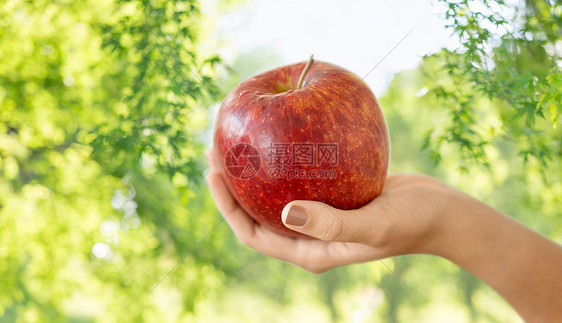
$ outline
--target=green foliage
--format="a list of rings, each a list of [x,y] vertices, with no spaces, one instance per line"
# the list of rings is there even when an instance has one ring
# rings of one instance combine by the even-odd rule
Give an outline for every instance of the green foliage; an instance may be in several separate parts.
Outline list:
[[[384,262],[414,291],[413,295],[379,262],[340,268],[321,275],[311,275],[296,267],[269,258],[241,246],[217,212],[205,186],[200,184],[204,170],[202,137],[209,127],[207,107],[219,101],[227,90],[246,76],[253,75],[279,57],[265,49],[238,57],[232,67],[225,67],[218,56],[203,56],[198,46],[206,24],[196,1],[125,0],[33,1],[10,0],[0,4],[0,321],[5,322],[155,322],[265,322],[347,321],[358,313],[371,320],[432,322],[440,320],[501,322],[516,320],[513,311],[492,291],[455,266],[440,259],[418,256],[388,259]],[[451,27],[461,40],[462,48],[426,57],[417,69],[398,74],[381,100],[392,137],[392,171],[414,171],[435,175],[489,203],[557,241],[562,241],[561,215],[562,185],[560,179],[560,107],[562,80],[560,73],[560,5],[545,1],[529,2],[517,21],[505,16],[502,1],[483,1],[479,8],[474,1],[447,1]],[[236,6],[237,1],[225,1],[223,7]],[[220,74],[221,67],[236,74]],[[552,171],[544,174],[546,161]]]
[[[197,55],[197,28],[200,17],[197,5],[194,1],[62,1],[6,1],[0,7],[0,273],[0,321],[59,321],[65,318],[95,317],[106,321],[160,321],[166,318],[168,307],[150,290],[181,256],[187,265],[179,268],[171,275],[182,276],[173,295],[183,306],[169,322],[194,311],[195,300],[211,292],[224,275],[208,261],[211,246],[201,246],[192,254],[185,254],[217,218],[197,216],[203,203],[198,196],[205,195],[195,183],[202,178],[202,145],[197,138],[206,126],[204,105],[215,86],[211,79],[214,66],[221,63],[217,57],[204,58]],[[225,243],[219,239],[214,244]]]
[[[103,166],[114,167],[114,174],[122,176],[128,171],[139,168],[139,160],[144,164],[152,164],[156,170],[162,169],[172,177],[177,173],[185,175],[191,180],[200,178],[201,166],[196,163],[196,158],[201,152],[201,146],[193,138],[196,126],[192,121],[195,105],[200,104],[205,90],[213,94],[217,91],[211,76],[203,72],[221,62],[217,56],[201,59],[196,54],[198,14],[196,3],[192,1],[151,1],[135,2],[123,1],[117,5],[110,18],[94,25],[104,37],[101,48],[110,53],[106,58],[113,60],[117,70],[114,76],[118,78],[126,77],[128,86],[120,87],[116,97],[122,105],[118,111],[112,111],[116,117],[102,122],[89,132],[97,134],[92,143],[95,157],[101,161],[108,155],[119,156],[120,163]]]
[[[453,50],[446,50],[436,55],[444,58],[443,69],[448,72],[447,85],[437,84],[429,88],[430,93],[440,98],[439,105],[448,111],[451,116],[449,124],[429,132],[426,136],[426,147],[432,151],[437,162],[441,157],[441,146],[445,143],[457,146],[464,157],[489,166],[485,147],[494,145],[501,131],[502,140],[507,138],[516,144],[519,153],[526,163],[531,157],[546,166],[549,161],[560,156],[561,133],[557,127],[559,114],[562,110],[562,49],[562,3],[546,0],[528,1],[522,10],[514,9],[503,1],[457,1],[439,0],[447,5],[446,17],[451,24],[447,25],[459,39],[461,46]],[[495,103],[489,107],[500,115],[499,123],[492,125],[483,124],[477,117],[474,97],[487,97]],[[495,132],[496,136],[487,138],[475,128],[480,128],[484,132]]]
[[[501,18],[474,13],[473,6],[481,11],[498,6],[498,2],[449,1],[448,17],[452,20],[451,26],[460,37],[461,48],[454,50],[444,50],[426,57],[415,70],[402,72],[397,75],[380,101],[385,111],[391,134],[392,156],[391,171],[399,172],[410,171],[431,174],[463,190],[521,221],[527,225],[558,242],[562,242],[561,212],[558,203],[562,202],[560,163],[561,134],[557,116],[560,111],[560,52],[552,51],[552,46],[560,45],[560,32],[548,32],[548,27],[529,26],[536,16],[532,4],[519,17],[526,34],[521,36],[514,30],[494,40],[500,28],[518,26],[512,21],[501,23]],[[439,272],[443,280],[426,286],[434,291],[442,290],[446,285],[459,286],[457,297],[465,307],[464,321],[481,322],[496,322],[515,321],[516,317],[508,305],[486,286],[464,271],[445,270],[445,266],[432,259],[427,261],[433,273]],[[390,306],[392,299],[388,299],[388,313],[395,311],[399,321],[422,321],[427,309],[447,303],[434,294],[430,306],[416,311],[415,316],[407,316],[403,304],[404,300],[398,300],[398,305]],[[403,269],[408,284],[409,272],[418,270],[423,261],[417,259],[415,265]],[[553,4],[547,13],[560,16],[560,9],[553,9]],[[552,18],[558,25],[550,23],[552,29],[559,28],[560,20]],[[447,322],[457,315],[453,312],[448,312]],[[495,19],[500,23],[492,25],[489,19]],[[439,318],[437,314],[427,321],[435,321]],[[442,313],[453,307],[441,307]],[[456,294],[449,290],[446,295]]]

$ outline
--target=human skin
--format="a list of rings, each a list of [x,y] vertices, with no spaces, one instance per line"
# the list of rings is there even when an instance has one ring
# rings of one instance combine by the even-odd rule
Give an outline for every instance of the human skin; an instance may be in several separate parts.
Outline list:
[[[241,243],[269,256],[294,264],[313,273],[320,273],[339,266],[381,259],[398,255],[415,254],[427,254],[443,257],[472,273],[500,294],[519,314],[527,322],[554,322],[562,319],[562,247],[500,212],[456,189],[434,178],[417,174],[394,174],[388,176],[382,193],[368,204],[357,210],[340,210],[316,201],[293,201],[286,205],[281,215],[283,223],[289,228],[318,239],[289,238],[275,233],[257,223],[235,202],[221,176],[211,150],[207,154],[211,170],[206,179],[217,206]]]

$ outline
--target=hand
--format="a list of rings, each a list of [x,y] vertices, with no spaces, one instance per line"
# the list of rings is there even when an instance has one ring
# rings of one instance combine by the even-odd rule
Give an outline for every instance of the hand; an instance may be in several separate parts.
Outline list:
[[[206,154],[210,164],[210,170],[207,181],[218,208],[235,233],[240,242],[262,253],[294,264],[314,273],[320,273],[338,266],[380,259],[392,256],[411,253],[430,252],[438,237],[437,231],[451,199],[449,198],[456,190],[431,177],[414,174],[397,174],[388,176],[382,193],[368,204],[358,210],[340,210],[316,201],[293,201],[286,205],[281,215],[284,224],[291,229],[318,239],[289,238],[273,232],[253,220],[237,203],[230,193],[220,174],[213,156],[215,152],[211,150]],[[301,219],[307,218],[303,226],[291,225],[294,215]]]
[[[229,192],[213,159],[214,153],[210,150],[208,157],[211,167],[207,180],[216,204],[241,242],[265,254],[294,264],[314,273],[320,273],[338,266],[384,258],[402,254],[423,253],[436,255],[446,258],[470,272],[493,288],[515,308],[526,322],[551,322],[560,321],[562,304],[560,270],[562,266],[562,247],[536,233],[502,213],[460,191],[430,177],[413,174],[397,174],[388,176],[382,194],[358,210],[340,210],[319,202],[298,200],[288,203],[282,211],[282,221],[289,228],[318,239],[290,238],[279,235],[256,223],[236,202]]]

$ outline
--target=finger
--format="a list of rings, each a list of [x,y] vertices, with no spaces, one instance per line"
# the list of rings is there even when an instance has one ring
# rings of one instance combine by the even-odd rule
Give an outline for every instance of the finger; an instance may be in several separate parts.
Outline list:
[[[363,245],[342,243],[338,242],[334,243],[317,240],[288,238],[273,232],[255,222],[236,202],[228,190],[219,172],[213,170],[207,178],[211,192],[219,209],[241,243],[269,256],[292,263],[314,273],[320,273],[337,266],[370,260],[374,258],[367,248]]]
[[[366,229],[368,226],[366,222],[364,211],[360,210],[341,210],[320,202],[314,201],[297,200],[287,204],[283,210],[282,215],[282,221],[288,228],[319,239],[326,241],[355,242],[362,242],[366,234]]]
[[[261,225],[256,223],[255,228],[255,234],[248,240],[242,242],[246,245],[266,255],[285,261],[299,265],[299,261],[302,257],[298,254],[303,252],[302,248],[299,248],[300,239],[290,238],[276,233]]]
[[[208,149],[205,154],[211,169],[216,169],[215,151],[213,147],[212,147]]]
[[[315,239],[309,239],[289,238],[273,232],[257,223],[253,239],[245,244],[262,253],[275,258],[292,263],[300,267],[313,273],[320,273],[338,266],[375,259],[364,245],[351,243],[337,242],[328,242]]]
[[[298,265],[303,268],[314,273],[320,273],[338,266],[364,262],[373,260],[377,258],[372,248],[360,243],[340,242],[331,242],[314,239],[302,240],[303,244],[302,249],[306,249],[305,254],[296,255],[299,261]]]
[[[219,172],[213,171],[208,175],[207,180],[211,193],[219,210],[223,215],[240,242],[265,254],[282,260],[294,263],[298,258],[295,254],[297,247],[297,240],[279,235],[258,224],[239,206],[230,193]]]
[[[219,210],[240,240],[245,240],[254,235],[254,227],[255,223],[251,217],[240,207],[231,194],[218,171],[213,170],[209,174],[206,179],[208,183],[211,193]]]

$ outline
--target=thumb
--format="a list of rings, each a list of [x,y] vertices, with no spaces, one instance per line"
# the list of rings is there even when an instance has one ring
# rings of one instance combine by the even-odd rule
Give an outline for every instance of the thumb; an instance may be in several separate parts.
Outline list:
[[[282,220],[285,226],[292,230],[326,241],[357,242],[361,240],[360,235],[365,229],[361,229],[361,223],[363,219],[361,210],[341,210],[320,202],[304,200],[297,200],[289,203],[285,206],[282,212]]]

